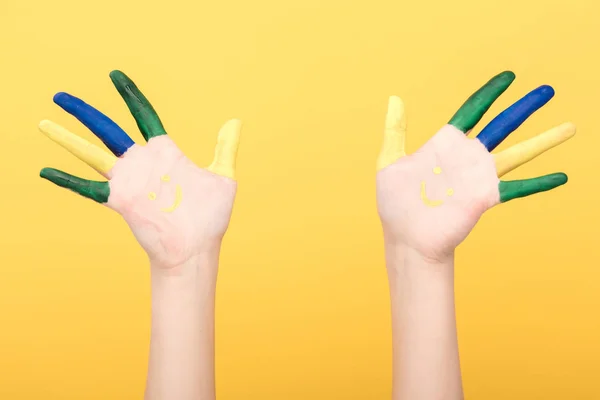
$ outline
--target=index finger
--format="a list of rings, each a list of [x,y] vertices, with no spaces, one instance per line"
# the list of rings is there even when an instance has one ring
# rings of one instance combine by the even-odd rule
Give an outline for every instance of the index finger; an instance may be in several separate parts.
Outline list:
[[[114,85],[127,105],[146,141],[157,136],[166,135],[166,132],[158,115],[151,104],[130,78],[121,71],[115,70],[110,73],[110,77]]]
[[[469,97],[450,120],[449,124],[454,126],[463,132],[468,132],[478,123],[494,102],[511,84],[515,78],[515,74],[511,71],[504,71],[494,77],[478,90]]]

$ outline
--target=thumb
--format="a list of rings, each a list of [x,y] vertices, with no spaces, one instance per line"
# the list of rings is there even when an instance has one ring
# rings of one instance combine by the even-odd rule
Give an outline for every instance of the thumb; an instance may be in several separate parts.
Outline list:
[[[235,167],[241,129],[241,121],[237,119],[233,119],[226,122],[219,131],[217,143],[215,150],[215,155],[212,163],[207,169],[215,174],[230,178],[235,180]]]
[[[392,164],[400,158],[406,155],[405,148],[406,121],[403,102],[398,96],[391,96],[388,103],[383,144],[377,162],[377,171],[378,171]]]

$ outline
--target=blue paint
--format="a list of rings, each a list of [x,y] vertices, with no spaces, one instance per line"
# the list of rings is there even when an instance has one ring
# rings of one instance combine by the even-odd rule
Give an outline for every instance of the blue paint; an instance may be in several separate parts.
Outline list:
[[[134,142],[118,125],[105,115],[83,101],[66,93],[61,92],[54,95],[54,102],[67,112],[75,117],[96,135],[116,156],[120,156],[126,152],[128,148],[132,146]]]
[[[514,131],[528,118],[536,111],[546,104],[555,94],[554,89],[548,85],[543,85],[529,93],[497,116],[481,131],[477,137],[486,147],[490,151],[494,150],[508,135]]]

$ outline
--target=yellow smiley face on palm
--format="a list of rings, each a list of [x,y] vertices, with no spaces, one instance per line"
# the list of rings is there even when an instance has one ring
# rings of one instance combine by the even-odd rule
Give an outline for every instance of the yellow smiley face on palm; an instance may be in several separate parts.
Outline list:
[[[515,78],[514,73],[507,70],[494,77],[470,97],[448,123],[422,147],[419,153],[434,156],[437,165],[433,170],[434,175],[441,175],[442,169],[438,164],[441,158],[449,161],[460,160],[460,163],[446,171],[454,183],[471,185],[465,193],[460,187],[462,197],[481,192],[486,183],[497,182],[495,188],[491,189],[488,197],[497,202],[504,202],[513,199],[552,189],[567,182],[567,177],[562,172],[530,179],[501,182],[498,178],[572,137],[575,133],[575,126],[571,123],[564,123],[535,137],[495,154],[491,153],[505,138],[554,96],[554,90],[549,86],[543,85],[530,92],[496,117],[473,140],[466,137],[496,99],[505,91]],[[405,147],[406,125],[403,101],[399,98],[393,95],[389,101],[385,127],[384,140],[377,164],[378,172],[395,163],[411,164],[414,171],[421,161],[402,161],[406,155]],[[428,178],[420,178],[420,199],[427,207],[438,207],[445,203],[445,198],[430,199],[427,192]],[[474,168],[491,167],[496,170],[484,177],[477,174],[468,178],[466,173],[470,173],[469,164]],[[444,189],[447,197],[455,196],[453,188],[448,187]],[[430,193],[435,189],[429,188]]]
[[[177,184],[175,187],[175,199],[173,204],[169,207],[165,208],[161,208],[161,211],[168,213],[170,213],[174,211],[178,208],[181,203],[182,199],[182,190],[181,186]],[[153,201],[157,199],[157,192],[151,192],[148,194],[148,198]],[[164,175],[161,177],[161,181],[166,182],[170,182],[171,180],[170,175]]]
[[[443,200],[432,200],[428,198],[426,191],[426,182],[422,180],[421,185],[421,189],[420,193],[421,199],[426,206],[431,207],[435,207],[439,206],[443,204]],[[437,166],[433,170],[434,174],[438,175],[442,173],[441,167]],[[447,196],[450,197],[454,194],[454,190],[452,188],[448,188],[446,191]]]
[[[134,157],[138,166],[122,167],[120,175],[129,175],[129,180],[154,181],[155,177],[149,179],[141,173],[139,165],[154,164],[162,153],[169,156],[161,158],[162,162],[180,152],[170,140],[165,140],[159,145],[156,141],[168,137],[160,119],[147,99],[130,79],[120,71],[113,71],[110,76],[117,89],[124,99],[147,142],[147,146],[139,146],[114,122],[102,113],[80,99],[65,93],[58,93],[53,100],[65,110],[77,118],[104,142],[107,147],[113,152],[114,156],[54,123],[50,121],[42,121],[39,128],[42,132],[92,167],[101,174],[112,181],[115,174],[117,163],[123,164]],[[235,164],[241,123],[237,120],[231,120],[220,129],[214,160],[207,170],[218,175],[234,180]],[[41,176],[60,186],[67,188],[98,202],[108,204],[111,193],[115,188],[114,181],[112,186],[106,181],[102,182],[83,179],[49,168],[41,171]],[[159,209],[163,212],[170,213],[178,209],[182,201],[182,185],[176,184],[174,190],[174,201],[170,206]],[[160,191],[146,192],[149,200],[154,201],[158,199]],[[160,177],[162,183],[171,182],[171,175],[165,174]],[[119,190],[125,192],[132,187],[131,182],[127,181]],[[195,166],[177,178],[179,182],[188,174],[195,170]],[[123,195],[117,197],[122,200]]]

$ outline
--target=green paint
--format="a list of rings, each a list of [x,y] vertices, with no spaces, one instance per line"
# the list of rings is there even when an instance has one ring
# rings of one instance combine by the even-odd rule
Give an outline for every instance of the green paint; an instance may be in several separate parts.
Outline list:
[[[498,97],[508,88],[515,78],[515,74],[510,71],[505,71],[495,76],[476,92],[472,94],[451,119],[449,123],[463,132],[469,131],[476,125]]]
[[[126,103],[130,111],[134,117],[142,134],[147,141],[152,138],[157,136],[166,135],[166,132],[158,115],[148,100],[137,87],[134,82],[121,71],[111,71],[110,76],[113,83]]]
[[[501,202],[506,202],[514,199],[528,196],[533,194],[550,190],[565,184],[568,180],[567,174],[562,173],[556,173],[531,179],[508,181],[500,181],[499,186],[500,198]]]
[[[40,173],[41,177],[48,180],[61,187],[66,188],[83,196],[101,203],[107,203],[110,193],[109,183],[105,182],[93,181],[80,178],[52,168],[43,168]]]

